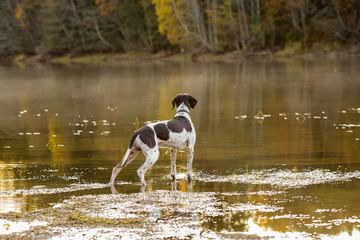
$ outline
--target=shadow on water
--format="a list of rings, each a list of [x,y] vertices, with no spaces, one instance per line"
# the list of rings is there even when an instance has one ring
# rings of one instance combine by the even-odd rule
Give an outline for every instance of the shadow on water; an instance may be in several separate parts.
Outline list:
[[[46,229],[50,233],[56,230],[59,236],[72,237],[84,234],[88,237],[113,236],[140,238],[145,236],[146,229],[152,230],[155,238],[200,236],[204,238],[257,238],[356,237],[359,233],[360,219],[359,197],[356,190],[360,185],[359,160],[360,128],[358,119],[360,115],[359,58],[319,60],[294,60],[232,64],[218,63],[165,63],[143,64],[127,63],[114,67],[58,66],[0,67],[0,127],[0,234],[22,234],[11,230],[17,228],[13,216],[21,214],[26,226],[23,234],[27,234],[27,229]],[[194,180],[190,186],[184,178],[186,170],[186,150],[177,154],[178,181],[175,186],[170,179],[170,152],[163,149],[157,163],[147,172],[146,179],[148,184],[143,194],[136,172],[145,159],[142,155],[118,175],[115,195],[107,185],[112,169],[123,156],[134,131],[150,121],[170,119],[175,114],[171,109],[171,101],[178,92],[189,92],[198,99],[199,103],[191,114],[197,133],[193,168]],[[58,221],[58,228],[71,226],[71,223],[84,224],[93,231],[72,228],[68,231],[55,229],[45,221],[28,225],[36,219],[54,218],[56,214],[65,216]],[[114,218],[122,231],[113,229]],[[138,230],[130,230],[134,223]],[[101,221],[110,222],[107,227]]]

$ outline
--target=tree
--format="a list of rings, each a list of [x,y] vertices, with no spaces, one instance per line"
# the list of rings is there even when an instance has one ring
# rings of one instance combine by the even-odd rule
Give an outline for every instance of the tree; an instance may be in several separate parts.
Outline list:
[[[294,29],[302,33],[303,37],[303,44],[305,48],[308,48],[307,43],[308,30],[307,29],[307,17],[309,6],[310,5],[309,0],[289,0],[289,6],[291,18],[291,21]]]
[[[292,39],[286,39],[287,35],[287,32],[291,31],[291,24],[289,20],[290,18],[289,4],[288,0],[271,0],[267,1],[263,1],[261,10],[263,14],[262,16],[261,25],[265,35],[265,41],[264,45],[272,49],[276,47],[280,47],[284,46],[286,41]]]
[[[191,34],[188,28],[188,23],[183,20],[184,16],[189,9],[187,7],[185,1],[163,0],[152,0],[152,2],[155,6],[156,13],[158,20],[158,28],[160,33],[165,35],[171,44],[175,45],[179,45],[183,47],[189,44],[191,40],[190,36]]]
[[[343,40],[348,40],[359,43],[360,39],[360,2],[356,0],[347,0],[343,1],[337,0],[333,0],[331,1],[336,17],[337,23],[327,30],[335,34]]]
[[[36,48],[40,44],[41,40],[41,33],[38,16],[37,15],[37,9],[41,8],[39,1],[0,1],[0,56],[2,52],[9,54],[26,53],[31,54],[35,53]]]
[[[0,55],[29,54],[79,54],[93,52],[112,52],[145,51],[156,52],[163,49],[174,48],[182,49],[195,53],[201,51],[221,52],[234,51],[250,52],[256,49],[267,48],[277,48],[285,46],[288,42],[301,42],[304,49],[310,49],[314,43],[318,42],[342,44],[359,44],[360,40],[359,22],[360,16],[360,2],[355,0],[310,1],[306,0],[125,0],[4,0],[0,2]]]

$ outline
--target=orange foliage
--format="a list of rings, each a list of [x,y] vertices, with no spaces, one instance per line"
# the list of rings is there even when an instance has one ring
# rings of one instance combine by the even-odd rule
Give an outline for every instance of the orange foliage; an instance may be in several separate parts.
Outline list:
[[[24,11],[23,6],[19,3],[18,2],[17,7],[15,10],[15,16],[18,21],[19,21],[21,28],[25,28],[24,15]]]

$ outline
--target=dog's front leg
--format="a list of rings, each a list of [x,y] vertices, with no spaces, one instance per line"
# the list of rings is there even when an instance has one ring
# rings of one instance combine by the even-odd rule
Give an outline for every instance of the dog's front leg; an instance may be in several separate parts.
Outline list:
[[[177,149],[173,148],[170,149],[171,165],[171,175],[174,182],[176,179],[176,157]]]
[[[192,147],[188,147],[187,156],[187,169],[188,181],[191,182],[192,180],[192,165],[194,154],[194,148]]]

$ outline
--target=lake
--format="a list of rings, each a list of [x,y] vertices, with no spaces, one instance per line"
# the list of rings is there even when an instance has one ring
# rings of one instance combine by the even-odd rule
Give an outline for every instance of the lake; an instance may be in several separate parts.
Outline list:
[[[154,238],[198,236],[206,239],[247,237],[251,239],[264,238],[360,238],[360,59],[355,57],[329,58],[319,60],[295,59],[233,63],[211,63],[125,62],[115,66],[52,65],[8,66],[0,67],[0,228],[0,236],[21,236],[29,230],[10,230],[17,224],[9,216],[16,213],[24,215],[38,213],[61,206],[71,206],[85,215],[116,219],[142,218],[138,229],[126,228],[114,235],[113,230],[99,230],[87,225],[91,232],[74,227],[72,232],[59,230],[54,236],[73,237],[79,234],[87,237],[122,236],[127,230],[134,240],[147,236],[140,232],[151,227]],[[171,102],[175,95],[184,92],[189,93],[199,101],[191,113],[197,134],[193,167],[194,181],[189,186],[186,179],[186,149],[177,153],[177,183],[173,185],[170,176],[170,155],[167,149],[162,150],[158,161],[146,174],[147,187],[144,193],[140,193],[141,186],[136,171],[145,160],[142,154],[118,175],[115,188],[118,194],[113,194],[107,185],[113,168],[123,157],[134,131],[147,123],[171,118],[175,115]],[[90,205],[84,211],[76,206],[81,203]],[[42,227],[53,230],[45,218]],[[36,230],[41,227],[28,225]],[[24,223],[30,224],[30,220],[24,219]],[[163,229],[156,229],[158,223]]]

